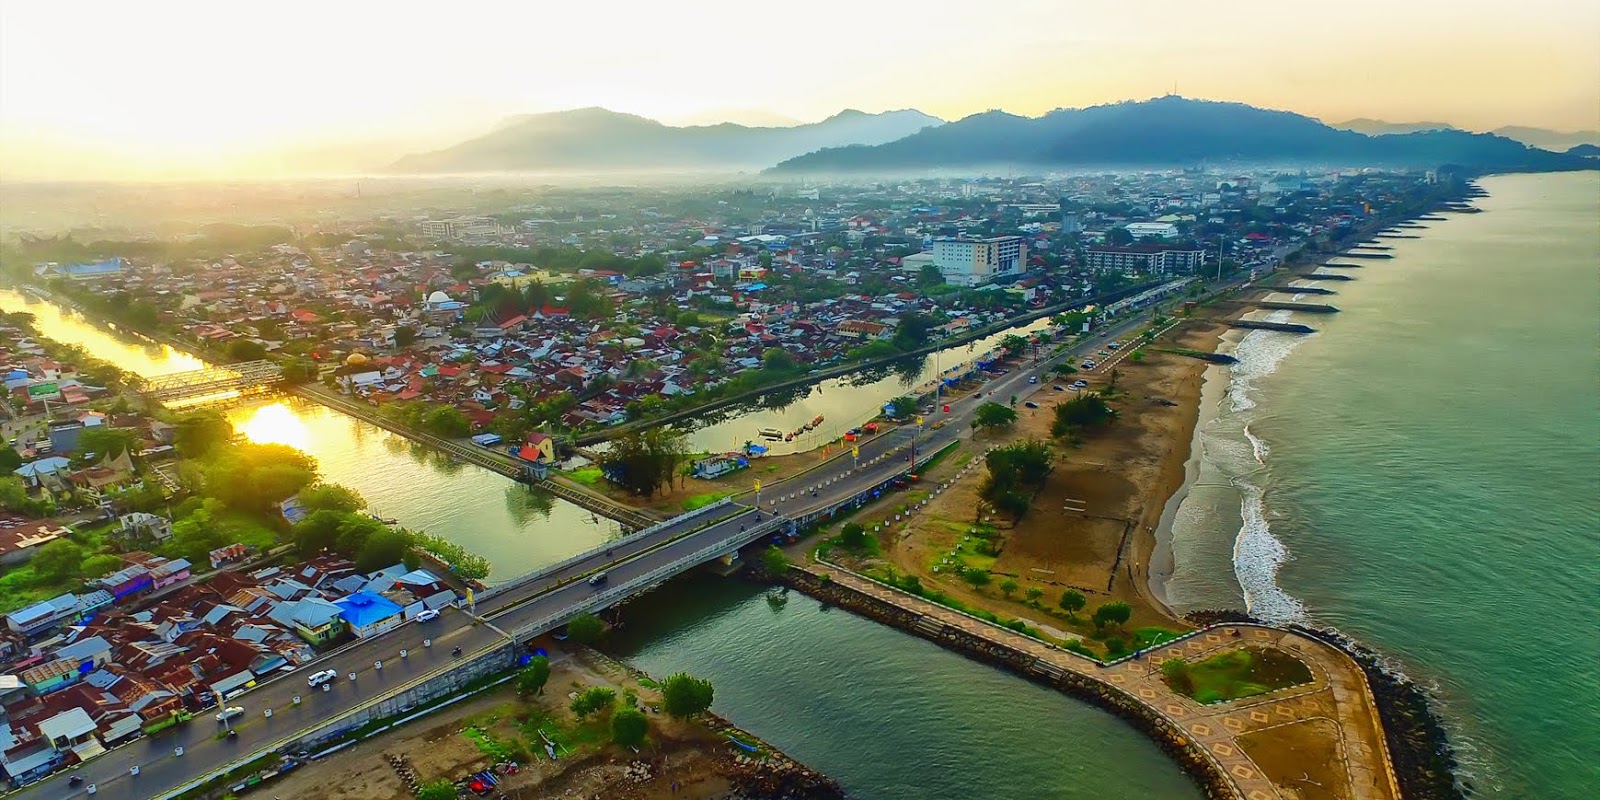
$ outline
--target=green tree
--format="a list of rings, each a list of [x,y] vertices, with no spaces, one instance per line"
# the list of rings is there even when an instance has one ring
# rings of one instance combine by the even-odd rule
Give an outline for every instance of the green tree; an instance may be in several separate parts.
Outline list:
[[[365,502],[357,492],[338,484],[318,482],[300,491],[299,496],[302,506],[309,512],[324,510],[347,512],[356,512],[365,506]]]
[[[602,458],[601,467],[607,478],[639,496],[653,496],[662,486],[670,485],[688,454],[683,433],[664,426],[628,434],[614,440]]]
[[[379,570],[403,562],[410,551],[410,537],[403,531],[385,527],[366,538],[354,558],[354,564],[357,571],[365,573]]]
[[[536,656],[519,672],[516,682],[516,692],[525,698],[540,694],[547,683],[550,675],[549,660],[543,656]]]
[[[98,554],[88,556],[82,560],[79,570],[82,577],[87,580],[100,577],[120,569],[123,563],[120,557],[112,554]]]
[[[1029,604],[1036,605],[1044,593],[1043,589],[1036,587],[1029,587],[1025,592],[1025,598]]]
[[[1194,690],[1194,685],[1188,667],[1188,662],[1180,657],[1172,657],[1162,661],[1161,670],[1166,683],[1175,691],[1181,694],[1190,695]]]
[[[767,347],[762,354],[762,370],[780,373],[788,372],[795,369],[796,365],[791,355],[781,346]]]
[[[1048,444],[1037,440],[1029,440],[990,451],[984,458],[988,473],[980,489],[980,496],[996,509],[1007,512],[1018,518],[1029,508],[1033,491],[1042,487],[1053,466],[1054,455]]]
[[[25,483],[20,476],[8,474],[0,477],[0,507],[13,511],[22,511],[32,501]]]
[[[614,712],[611,719],[611,727],[612,741],[621,746],[631,748],[639,747],[643,744],[649,728],[649,723],[645,714],[633,707],[623,707]]]
[[[1084,428],[1109,423],[1115,416],[1115,412],[1111,409],[1102,395],[1098,393],[1082,393],[1077,396],[1056,406],[1052,434],[1059,437],[1070,435]]]
[[[992,576],[988,571],[975,567],[968,567],[961,570],[961,577],[975,588],[979,588],[990,583]]]
[[[420,787],[417,792],[417,800],[457,800],[459,793],[457,788],[450,780],[441,778],[430,782]]]
[[[775,577],[784,574],[790,568],[790,561],[780,548],[770,545],[763,554],[762,561],[764,570],[770,575]]]
[[[1131,617],[1131,608],[1128,603],[1121,601],[1112,601],[1099,606],[1092,615],[1092,620],[1097,628],[1102,628],[1108,625],[1113,625],[1120,627],[1129,621]]]
[[[920,269],[918,274],[917,281],[919,288],[926,289],[942,285],[945,281],[942,273],[937,266],[930,264],[924,264]]]
[[[1013,578],[1006,578],[999,586],[1000,590],[1008,599],[1020,588],[1020,584]]]
[[[1081,593],[1072,589],[1067,589],[1062,594],[1059,601],[1059,606],[1068,613],[1069,618],[1075,618],[1077,613],[1085,607],[1086,603],[1086,597]]]
[[[685,718],[701,713],[709,708],[714,698],[714,688],[709,681],[680,672],[669,676],[662,684],[663,706],[668,713],[676,717]]]
[[[216,411],[197,411],[185,415],[178,420],[174,427],[174,446],[180,455],[190,458],[200,458],[207,455],[216,447],[227,443],[234,437],[234,429],[225,417]]]
[[[1129,360],[1135,363],[1142,362],[1146,357],[1144,350],[1136,350],[1129,355]]]
[[[56,539],[41,546],[30,562],[35,573],[43,582],[54,582],[79,575],[86,553],[81,546],[67,539]]]
[[[1115,246],[1125,246],[1133,243],[1134,239],[1133,234],[1124,227],[1115,227],[1106,231],[1105,238],[1108,243]]]
[[[257,361],[267,358],[267,351],[264,346],[254,341],[243,339],[235,339],[226,346],[226,355],[231,362]]]
[[[608,687],[593,686],[585,689],[574,698],[570,705],[570,710],[580,718],[586,717],[590,714],[603,711],[610,708],[614,705],[616,695],[615,690]]]
[[[75,454],[82,455],[94,454],[95,459],[114,458],[124,453],[131,453],[139,447],[139,434],[131,429],[110,427],[105,425],[83,428],[78,440]]]
[[[840,543],[847,548],[860,549],[866,544],[866,529],[858,523],[848,522],[841,528],[840,537]]]
[[[994,402],[989,402],[981,405],[975,410],[972,424],[973,428],[995,429],[1012,426],[1017,421],[1017,413],[1013,408]]]
[[[915,397],[909,396],[901,396],[891,399],[887,405],[890,417],[897,420],[903,420],[911,417],[917,412],[917,401]]]
[[[1017,334],[1008,334],[999,342],[999,347],[1005,351],[1009,357],[1016,357],[1027,351],[1030,346],[1030,342],[1027,338]]]
[[[464,413],[452,406],[437,405],[426,411],[422,418],[420,426],[425,432],[444,438],[459,438],[468,435],[471,429],[470,422]]]
[[[569,621],[566,627],[567,635],[573,640],[581,644],[591,644],[599,639],[604,630],[604,623],[600,618],[592,614],[584,613]]]
[[[407,325],[396,326],[394,333],[394,339],[396,347],[402,349],[409,347],[417,340],[417,333],[415,329]]]
[[[4,444],[0,444],[0,474],[10,475],[16,469],[22,466],[23,462],[22,458],[13,447]]]

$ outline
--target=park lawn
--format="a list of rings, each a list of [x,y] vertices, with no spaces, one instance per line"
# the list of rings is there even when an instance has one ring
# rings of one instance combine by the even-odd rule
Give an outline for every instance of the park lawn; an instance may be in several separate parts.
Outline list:
[[[685,512],[694,511],[717,502],[733,494],[730,490],[720,492],[708,492],[692,496],[682,501],[682,507]]]
[[[954,560],[963,566],[992,573],[997,557],[986,553],[981,549],[988,543],[985,534],[991,536],[998,535],[985,525],[974,525],[959,523],[948,523],[947,526],[960,533],[952,552]],[[943,565],[941,559],[929,566]],[[976,527],[978,533],[967,533]],[[948,571],[941,567],[940,572]]]
[[[517,725],[527,739],[530,749],[537,754],[545,753],[541,731],[554,743],[558,754],[564,757],[571,754],[601,749],[610,741],[609,715],[593,714],[586,720],[568,723],[541,709],[531,709]]]
[[[597,466],[591,466],[578,469],[566,473],[568,478],[578,483],[588,486],[594,486],[600,481],[603,476],[601,469]]]
[[[1175,686],[1172,676],[1166,678],[1170,687],[1202,703],[1216,703],[1262,694],[1312,681],[1310,669],[1297,658],[1277,648],[1250,647],[1226,651],[1187,666],[1183,671],[1188,677],[1188,691],[1180,684]]]

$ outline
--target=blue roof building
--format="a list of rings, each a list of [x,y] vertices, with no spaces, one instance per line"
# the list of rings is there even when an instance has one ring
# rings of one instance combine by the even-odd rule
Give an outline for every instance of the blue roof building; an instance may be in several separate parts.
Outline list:
[[[361,591],[333,602],[341,609],[340,615],[347,623],[352,633],[361,638],[366,638],[383,633],[399,625],[403,620],[403,611],[402,607],[385,597],[365,591]]]

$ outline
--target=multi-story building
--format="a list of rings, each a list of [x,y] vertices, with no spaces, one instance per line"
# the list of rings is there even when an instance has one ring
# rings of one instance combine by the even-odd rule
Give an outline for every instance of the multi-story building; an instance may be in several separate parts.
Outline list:
[[[1121,247],[1107,246],[1088,248],[1085,252],[1085,267],[1098,271],[1136,271],[1167,274],[1192,274],[1205,263],[1205,251],[1195,248],[1156,244],[1136,244]]]
[[[968,287],[982,285],[1003,276],[1020,274],[1026,266],[1028,252],[1025,240],[1022,236],[1002,236],[983,239],[960,237],[942,237],[934,239],[932,253],[935,263],[947,283]]]

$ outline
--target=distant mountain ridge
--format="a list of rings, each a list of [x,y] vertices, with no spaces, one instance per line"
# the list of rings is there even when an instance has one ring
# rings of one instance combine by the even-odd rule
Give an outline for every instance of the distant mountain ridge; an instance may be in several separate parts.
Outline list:
[[[1371,135],[1401,134],[1442,130],[1460,130],[1454,126],[1440,122],[1419,122],[1397,123],[1367,118],[1359,118],[1337,123],[1328,123],[1330,127]]]
[[[1561,131],[1527,126],[1504,126],[1486,132],[1518,141],[1529,146],[1562,153],[1582,144],[1600,145],[1600,130]],[[1360,118],[1338,123],[1329,123],[1331,127],[1373,135],[1439,130],[1463,130],[1447,123],[1428,122],[1395,123],[1377,119]]]
[[[1334,128],[1304,115],[1240,104],[1167,96],[1149,100],[1053,111],[1035,119],[994,111],[975,115],[880,145],[833,148],[790,159],[770,170],[777,174],[884,173],[943,169],[1117,167],[1177,167],[1206,162],[1436,167],[1447,163],[1477,170],[1544,170],[1582,168],[1583,159],[1528,147],[1504,137],[1453,130],[1374,136]]]
[[[405,156],[393,164],[392,171],[416,173],[459,173],[517,171],[601,171],[622,169],[757,168],[820,149],[850,145],[875,145],[900,139],[944,121],[916,110],[898,110],[874,114],[848,109],[817,123],[784,127],[750,127],[733,124],[675,127],[651,119],[596,107],[513,117],[488,133],[442,150]]]

